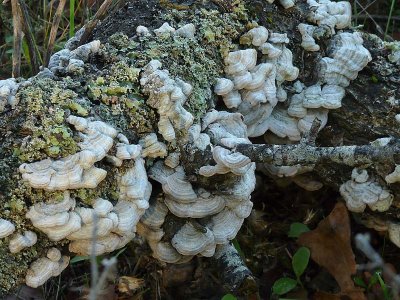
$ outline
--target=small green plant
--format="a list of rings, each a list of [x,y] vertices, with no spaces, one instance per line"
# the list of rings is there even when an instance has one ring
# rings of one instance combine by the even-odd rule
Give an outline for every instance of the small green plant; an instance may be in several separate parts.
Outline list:
[[[382,299],[387,300],[391,300],[392,296],[390,295],[389,288],[382,277],[382,270],[379,269],[374,272],[372,276],[369,280],[369,282],[365,282],[363,278],[356,276],[352,279],[355,283],[355,284],[365,289],[367,293],[368,292],[371,291],[372,287],[376,285],[378,283],[382,291],[384,298]]]
[[[288,237],[293,238],[297,238],[303,233],[310,231],[310,230],[307,225],[297,222],[295,222],[290,225],[289,233],[288,231]]]
[[[234,295],[229,293],[229,294],[224,295],[221,299],[222,300],[237,300],[237,299]]]
[[[310,250],[305,247],[300,247],[292,257],[292,268],[295,275],[296,279],[288,277],[283,277],[277,280],[274,284],[272,288],[273,293],[280,296],[286,294],[298,286],[304,288],[303,284],[301,280],[301,276],[307,268],[309,262],[310,254]]]

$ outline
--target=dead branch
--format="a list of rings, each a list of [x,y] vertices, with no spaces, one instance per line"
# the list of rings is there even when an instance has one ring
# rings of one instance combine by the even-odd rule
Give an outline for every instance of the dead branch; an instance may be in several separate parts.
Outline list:
[[[381,145],[377,142],[369,145],[329,147],[318,147],[310,145],[306,143],[302,143],[294,145],[280,145],[258,144],[238,144],[235,150],[250,158],[254,162],[267,163],[279,166],[308,165],[317,163],[326,160],[355,167],[368,165],[376,163],[386,163],[390,162],[394,163],[399,162],[400,148],[400,140],[392,138],[390,142],[385,145]]]
[[[16,78],[20,76],[21,60],[21,55],[22,37],[23,39],[22,32],[22,28],[20,10],[18,4],[18,0],[12,0],[11,3],[12,7],[13,23],[13,28],[14,26],[13,33],[14,39],[13,44],[12,67],[12,77]]]
[[[60,1],[54,16],[53,19],[52,25],[48,42],[46,52],[44,56],[43,65],[46,66],[48,65],[50,58],[51,55],[53,51],[57,33],[62,14],[66,1],[67,0],[60,0]]]
[[[218,270],[222,271],[221,272],[221,276],[227,289],[231,291],[240,291],[241,294],[254,294],[257,290],[257,285],[253,276],[251,272],[245,264],[241,258],[239,254],[233,245],[230,243],[228,244],[218,246],[214,258],[217,263]]]
[[[94,16],[92,20],[88,22],[85,26],[85,30],[79,42],[79,46],[80,45],[84,44],[90,35],[97,24],[104,16],[111,4],[112,4],[113,0],[105,0],[100,7]]]
[[[28,48],[30,56],[30,60],[33,74],[37,74],[39,71],[39,53],[37,50],[35,39],[32,30],[32,26],[29,15],[27,6],[24,0],[18,0],[19,5],[22,17],[22,22],[26,39],[27,39]]]

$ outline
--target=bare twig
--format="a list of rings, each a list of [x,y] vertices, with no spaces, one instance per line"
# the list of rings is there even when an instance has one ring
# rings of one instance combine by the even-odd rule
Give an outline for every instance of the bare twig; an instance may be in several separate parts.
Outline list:
[[[19,77],[20,75],[21,62],[21,58],[22,34],[22,28],[20,10],[18,4],[18,0],[11,0],[13,20],[13,28],[14,26],[13,33],[14,39],[13,44],[12,67],[12,77]]]
[[[361,14],[356,17],[358,18],[365,19],[371,17],[375,19],[380,20],[387,21],[389,18],[389,16],[385,15],[371,15]],[[392,16],[391,19],[396,21],[400,21],[400,16]]]
[[[66,3],[66,0],[60,0],[60,1],[54,16],[53,19],[52,25],[48,42],[46,52],[44,56],[43,66],[47,66],[48,65],[50,58],[51,55],[53,51],[57,33],[63,10]]]
[[[19,6],[22,14],[22,18],[25,36],[27,40],[28,47],[30,56],[30,60],[33,74],[35,74],[39,72],[39,58],[38,60],[39,53],[37,50],[35,39],[32,30],[32,26],[29,15],[27,6],[24,0],[18,0]]]
[[[105,0],[100,7],[96,13],[91,21],[85,26],[85,30],[79,42],[79,46],[80,45],[84,44],[90,35],[97,24],[103,17],[112,3],[114,1],[112,0]]]
[[[93,216],[93,225],[92,240],[91,253],[90,257],[91,267],[91,289],[89,295],[89,300],[96,300],[97,296],[96,294],[96,290],[92,291],[92,290],[96,285],[98,281],[99,274],[98,273],[98,269],[96,255],[96,250],[97,230],[97,218],[98,218],[96,213],[94,213]]]
[[[387,266],[382,258],[373,248],[370,243],[370,238],[369,234],[357,234],[355,237],[355,241],[357,248],[363,252],[371,262],[366,265],[362,265],[358,268],[363,269],[367,269],[372,270],[377,268],[381,268],[383,272],[391,281],[392,293],[395,300],[399,300],[400,279],[400,275],[393,272],[392,269]]]
[[[230,243],[223,245],[218,245],[214,258],[216,260],[218,269],[221,271],[221,276],[227,289],[234,292],[241,291],[239,292],[247,295],[256,293],[257,289],[257,285],[253,276],[251,272],[245,264],[241,258],[235,247]]]
[[[374,143],[369,145],[353,146],[325,147],[317,147],[302,143],[294,145],[280,145],[258,144],[238,144],[235,150],[247,156],[254,162],[260,162],[273,164],[279,166],[292,166],[298,164],[305,165],[314,164],[324,160],[328,160],[333,162],[350,166],[360,166],[382,162],[388,163],[389,162],[398,163],[400,152],[400,140],[393,138],[387,145],[377,145]]]

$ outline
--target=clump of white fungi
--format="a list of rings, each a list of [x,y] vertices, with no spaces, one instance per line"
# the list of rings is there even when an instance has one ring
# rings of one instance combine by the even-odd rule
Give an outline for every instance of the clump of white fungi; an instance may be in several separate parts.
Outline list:
[[[326,125],[329,110],[339,108],[347,86],[371,59],[369,52],[362,46],[362,37],[356,32],[334,32],[350,26],[351,8],[348,2],[336,2],[307,0],[313,9],[307,19],[314,24],[299,24],[298,29],[302,36],[302,46],[307,51],[320,51],[314,34],[323,26],[328,26],[331,37],[326,55],[316,65],[317,81],[309,86],[297,80],[300,70],[294,65],[287,34],[273,32],[262,26],[255,27],[242,36],[241,43],[250,47],[228,53],[224,58],[225,76],[216,80],[214,90],[222,99],[229,111],[210,110],[198,124],[184,105],[193,92],[192,85],[180,78],[174,78],[158,60],[152,60],[142,69],[140,83],[143,93],[148,96],[146,103],[156,110],[159,118],[157,131],[144,136],[137,145],[130,144],[127,138],[114,127],[102,121],[69,116],[67,122],[74,126],[81,139],[79,152],[57,160],[47,159],[38,162],[22,164],[19,169],[25,182],[33,188],[49,191],[64,191],[64,200],[36,203],[30,207],[26,216],[37,230],[44,233],[51,241],[69,240],[69,251],[80,255],[103,254],[125,246],[138,233],[146,239],[156,259],[170,263],[182,263],[197,255],[213,257],[217,245],[225,244],[234,238],[252,209],[251,194],[255,187],[255,164],[247,157],[233,150],[238,143],[251,143],[249,137],[265,136],[267,140],[279,139],[280,143],[297,143],[310,129],[316,117],[321,121],[320,129]],[[384,185],[369,177],[367,171],[354,169],[351,180],[342,185],[341,192],[350,210],[363,211],[367,205],[374,210],[383,211],[388,209],[393,197]],[[84,63],[101,48],[100,41],[94,41],[74,49],[76,39],[70,41],[65,49],[54,54],[50,60],[48,73],[65,75],[84,72]],[[103,159],[116,168],[127,165],[123,172],[118,172],[118,200],[115,204],[103,198],[92,199],[91,207],[84,206],[71,197],[71,191],[82,188],[94,189],[107,177],[107,171],[94,165]],[[43,257],[32,263],[26,277],[26,284],[36,288],[52,276],[56,276],[68,265],[69,257],[61,255],[59,249],[53,248]],[[165,23],[159,28],[151,31],[143,26],[138,26],[136,32],[141,41],[154,34],[159,39],[195,39],[196,27],[190,23],[176,29]],[[282,166],[266,165],[261,169],[278,176],[297,176],[294,181],[310,191],[320,188],[321,184],[301,174],[311,171],[313,166]],[[212,159],[188,175],[182,158],[181,145],[200,152],[207,151],[212,154]],[[9,246],[11,252],[16,253],[36,243],[37,237],[33,231],[12,235]],[[18,84],[11,80],[0,82],[0,112],[9,104],[12,108]],[[0,219],[0,238],[11,235],[16,229],[9,221]],[[148,176],[160,184],[162,191],[153,196]],[[386,179],[387,183],[398,182],[400,169],[396,168]],[[281,5],[288,9],[296,3],[291,0],[280,0]],[[115,146],[115,155],[110,151]]]

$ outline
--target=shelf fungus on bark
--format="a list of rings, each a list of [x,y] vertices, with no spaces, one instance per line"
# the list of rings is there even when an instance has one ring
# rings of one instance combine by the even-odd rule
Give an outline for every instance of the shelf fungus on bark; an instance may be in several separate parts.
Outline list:
[[[105,123],[100,121],[89,121],[81,117],[70,116],[67,120],[70,124],[74,125],[78,130],[84,132],[80,134],[84,140],[78,144],[82,151],[59,160],[46,159],[41,161],[28,164],[24,163],[19,168],[23,179],[28,182],[31,187],[47,190],[62,190],[84,188],[95,188],[106,176],[107,172],[94,166],[95,162],[102,160],[113,145],[113,138],[117,136],[117,131],[113,128]]]
[[[344,199],[349,210],[355,212],[363,212],[368,204],[371,210],[382,212],[388,210],[391,205],[393,200],[393,196],[387,188],[372,178],[369,178],[367,170],[354,168],[352,172],[351,179],[340,186],[340,193]]]
[[[18,90],[20,83],[19,83],[13,78],[9,78],[11,79],[0,80],[0,112],[3,112],[4,110],[7,105],[11,106],[11,109],[15,107],[17,103],[17,100],[15,96]]]
[[[158,161],[150,168],[149,177],[159,182],[162,186],[163,193],[154,201],[150,203],[150,207],[143,216],[138,226],[138,232],[146,238],[153,252],[153,256],[163,261],[171,263],[180,263],[191,259],[195,255],[210,256],[214,255],[216,245],[226,243],[235,237],[246,217],[250,214],[252,206],[250,195],[255,186],[255,165],[246,157],[240,154],[231,152],[229,148],[233,147],[239,142],[250,142],[247,137],[246,128],[240,114],[213,110],[204,116],[202,124],[202,133],[197,125],[193,125],[188,134],[193,147],[197,145],[203,149],[210,146],[213,150],[213,155],[217,166],[204,166],[200,168],[199,175],[203,174],[204,169],[220,168],[225,168],[223,173],[229,173],[233,178],[229,188],[225,187],[220,190],[207,184],[198,185],[190,182],[182,166],[171,168],[162,161]],[[178,218],[177,227],[172,230],[165,221],[168,215]],[[208,177],[203,177],[205,181],[213,180],[212,176],[219,172],[209,172]],[[202,134],[209,138],[202,138],[203,143],[198,142]],[[168,230],[168,235],[164,234]]]
[[[69,256],[62,256],[60,252],[57,248],[52,248],[47,251],[47,256],[38,259],[31,264],[26,276],[26,284],[31,287],[36,288],[39,286],[43,285],[46,281],[52,277],[60,275],[63,270],[68,266],[69,262]]]
[[[10,235],[15,231],[15,227],[14,224],[7,220],[3,219],[0,218],[0,238],[2,238],[6,237]]]
[[[89,57],[95,54],[99,51],[101,43],[97,39],[86,44],[80,46],[73,50],[63,49],[53,54],[50,59],[48,66],[48,69],[52,72],[56,74],[61,73],[72,74],[76,74],[83,73],[83,69],[84,63],[88,61]]]
[[[157,135],[154,133],[150,133],[152,134],[147,135],[142,139],[138,142],[141,144],[143,150],[142,151],[142,156],[145,157],[155,158],[159,157],[164,158],[167,154],[167,146],[162,142],[158,141]]]
[[[26,231],[22,234],[18,233],[12,237],[9,243],[9,249],[11,253],[17,253],[21,251],[23,249],[35,245],[37,241],[37,236],[35,232],[31,231]]]
[[[166,141],[171,142],[176,138],[176,131],[187,130],[193,123],[193,117],[183,106],[186,101],[188,96],[192,93],[192,86],[178,78],[174,80],[169,75],[168,71],[160,69],[162,65],[158,60],[152,60],[144,68],[140,81],[143,91],[149,95],[146,103],[157,110],[159,115],[158,130]]]
[[[319,25],[327,25],[331,29],[332,33],[335,33],[335,28],[340,29],[346,28],[350,26],[351,22],[352,10],[350,2],[345,1],[333,2],[329,0],[306,0],[311,9],[308,20]]]

